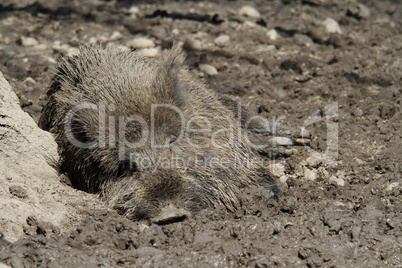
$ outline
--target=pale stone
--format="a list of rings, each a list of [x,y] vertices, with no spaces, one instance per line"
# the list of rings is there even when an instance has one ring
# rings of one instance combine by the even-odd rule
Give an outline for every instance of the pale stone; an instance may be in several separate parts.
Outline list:
[[[293,145],[293,141],[289,138],[285,137],[273,137],[272,140],[274,143],[274,144],[282,146],[289,146]]]
[[[315,181],[317,177],[317,171],[315,170],[310,170],[309,168],[305,167],[304,168],[304,178],[307,180],[311,181]]]
[[[175,29],[171,29],[173,30],[171,31],[173,35],[179,35],[180,32],[179,31],[177,28],[173,28]]]
[[[21,36],[21,42],[23,46],[27,47],[31,46],[35,46],[39,44],[37,40],[31,37],[29,37]]]
[[[214,43],[219,46],[224,46],[230,41],[230,37],[227,35],[222,34],[220,35],[216,38],[215,37]]]
[[[147,57],[153,57],[157,55],[158,55],[159,51],[157,48],[145,48],[141,49],[137,52],[140,54]]]
[[[200,70],[205,73],[212,76],[218,74],[218,73],[217,69],[213,66],[208,64],[200,64],[199,67]]]
[[[129,41],[127,45],[132,48],[142,49],[143,48],[151,48],[155,47],[155,45],[154,41],[148,38],[144,37],[137,37],[130,41]]]
[[[309,156],[306,160],[308,166],[311,167],[317,167],[322,161],[322,157],[319,157],[321,156],[317,154],[313,154]]]
[[[127,11],[131,14],[134,14],[135,15],[139,13],[139,8],[135,6],[133,6]]]
[[[110,39],[111,40],[118,40],[123,38],[123,36],[119,31],[115,31],[111,34]]]
[[[330,33],[335,33],[342,34],[342,31],[337,21],[331,18],[328,18],[324,20],[323,25],[324,25],[327,32]]]
[[[254,18],[260,18],[261,15],[260,14],[254,7],[250,6],[244,6],[240,8],[239,13],[240,15],[249,17]]]
[[[399,182],[394,182],[390,184],[389,184],[386,189],[386,191],[392,191],[393,189],[394,188],[399,186]]]
[[[71,56],[75,56],[79,54],[80,50],[78,48],[74,47],[71,47],[67,49],[67,55],[71,57]]]
[[[331,176],[329,179],[330,182],[334,182],[335,183],[339,186],[344,186],[345,184],[345,180],[336,176]]]
[[[281,177],[285,175],[285,166],[281,163],[274,163],[276,164],[271,164],[269,168],[270,172],[271,170],[272,175],[276,176],[277,177]]]
[[[270,40],[274,41],[277,40],[278,36],[278,34],[276,30],[274,29],[272,29],[268,31],[267,30],[266,34]]]

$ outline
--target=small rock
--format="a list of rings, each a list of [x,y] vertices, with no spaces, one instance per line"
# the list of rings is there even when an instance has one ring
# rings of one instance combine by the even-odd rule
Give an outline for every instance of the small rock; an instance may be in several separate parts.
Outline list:
[[[298,257],[303,260],[305,260],[310,257],[311,253],[310,250],[302,248],[300,249],[299,249],[298,253]]]
[[[31,77],[27,77],[23,82],[23,84],[28,86],[32,86],[36,84],[36,81]]]
[[[274,137],[273,136],[272,141],[275,145],[285,146],[287,145],[289,146],[293,145],[293,141],[289,138],[285,137]]]
[[[45,44],[39,44],[35,46],[34,45],[34,49],[39,50],[45,50],[49,47]]]
[[[356,224],[352,227],[351,232],[351,238],[355,240],[359,238],[361,232],[362,226],[362,224],[360,223],[354,223]]]
[[[260,14],[254,7],[248,6],[244,6],[240,8],[239,13],[240,15],[249,17],[254,18],[260,18],[261,15]]]
[[[57,62],[53,57],[47,56],[45,54],[44,58],[50,63],[53,64],[57,64]]]
[[[389,184],[386,189],[386,191],[392,191],[393,189],[394,188],[399,186],[399,182],[394,182],[390,184]]]
[[[158,55],[159,51],[157,48],[145,48],[138,50],[138,53],[141,55],[148,57],[153,57],[157,55]]]
[[[39,44],[37,40],[31,37],[29,37],[21,36],[21,44],[26,47],[33,46],[35,46]]]
[[[342,34],[342,30],[341,30],[339,25],[337,21],[331,18],[328,18],[324,20],[323,25],[324,25],[327,32],[330,33],[335,33]]]
[[[145,246],[147,247],[141,247],[136,250],[135,253],[140,257],[152,256],[163,255],[165,254],[165,251],[160,249],[158,249],[154,247],[149,247]]]
[[[254,22],[250,21],[245,21],[244,23],[244,27],[249,28],[254,28],[258,25]]]
[[[67,50],[71,47],[67,44],[61,44],[61,42],[57,40],[57,41],[54,42],[52,47],[55,52],[66,53],[69,51]]]
[[[317,171],[315,170],[310,170],[309,168],[305,167],[304,168],[304,178],[307,180],[311,181],[315,181],[317,177]]]
[[[26,191],[22,186],[18,185],[11,185],[9,188],[9,192],[13,195],[19,198],[24,199],[28,197],[28,195]]]
[[[214,43],[219,46],[221,47],[225,46],[229,41],[230,39],[231,38],[227,35],[222,34],[220,35],[216,38],[215,37]]]
[[[322,162],[322,159],[317,155],[313,155],[309,156],[306,160],[308,166],[311,167],[315,168],[316,167]]]
[[[200,70],[205,73],[211,76],[218,74],[218,73],[217,69],[213,66],[208,64],[200,64],[199,67]]]
[[[201,50],[203,49],[201,41],[198,40],[190,37],[186,39],[183,45],[183,48],[193,50]]]
[[[175,29],[172,29],[171,33],[174,35],[178,35],[180,33],[178,29],[177,28],[173,28]]]
[[[139,8],[135,6],[133,6],[127,11],[131,14],[134,14],[135,15],[139,13]]]
[[[278,34],[276,30],[274,29],[270,29],[272,30],[267,31],[266,35],[268,36],[270,40],[274,41],[277,40],[278,36]]]
[[[352,110],[352,115],[356,116],[357,117],[361,117],[363,115],[363,111],[359,108],[354,108],[356,109]]]
[[[119,31],[115,31],[111,34],[110,39],[111,40],[118,40],[123,38],[123,36]]]
[[[388,225],[391,229],[394,229],[398,225],[394,219],[387,218],[386,221]]]
[[[141,223],[139,226],[140,233],[141,232],[145,231],[144,230],[149,228],[149,226],[145,224]]]
[[[344,186],[345,184],[345,183],[344,179],[336,177],[337,176],[331,176],[329,179],[330,182],[334,182],[336,185],[340,186]]]
[[[277,177],[281,177],[285,175],[285,166],[281,163],[276,163],[271,165],[270,166],[270,170],[273,175]]]
[[[137,37],[130,41],[129,41],[127,45],[132,48],[140,49],[145,48],[151,48],[155,47],[155,45],[154,41],[148,38],[142,37]]]
[[[97,38],[95,37],[90,37],[88,43],[92,45],[97,43]]]
[[[80,51],[78,48],[74,47],[69,47],[67,50],[67,55],[71,57],[72,56],[78,55]]]
[[[351,2],[347,10],[347,15],[350,16],[354,17],[358,19],[367,19],[369,16],[370,18],[371,13],[369,8],[363,4],[355,2]]]

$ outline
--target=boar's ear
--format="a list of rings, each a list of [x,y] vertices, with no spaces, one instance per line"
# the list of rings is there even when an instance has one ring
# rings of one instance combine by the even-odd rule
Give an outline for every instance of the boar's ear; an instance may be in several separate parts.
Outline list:
[[[172,48],[168,53],[163,60],[163,64],[159,67],[159,71],[161,75],[157,78],[156,84],[158,89],[158,84],[159,86],[159,93],[161,93],[161,97],[164,98],[168,97],[172,101],[179,105],[183,104],[185,102],[185,98],[183,96],[182,87],[180,79],[180,73],[185,58],[185,54],[177,44],[174,44]]]
[[[177,43],[174,43],[165,60],[165,65],[167,68],[171,73],[171,75],[177,75],[181,68],[185,58],[185,54],[184,53]]]

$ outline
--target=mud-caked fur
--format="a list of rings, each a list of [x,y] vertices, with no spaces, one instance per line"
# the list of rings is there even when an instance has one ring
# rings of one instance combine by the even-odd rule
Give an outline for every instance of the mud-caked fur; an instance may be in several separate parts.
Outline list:
[[[259,160],[241,136],[238,115],[217,94],[192,78],[186,69],[182,67],[184,54],[177,46],[161,58],[150,58],[141,56],[136,52],[125,52],[113,47],[104,49],[99,47],[82,48],[79,55],[62,59],[48,93],[48,102],[42,112],[39,122],[40,127],[54,134],[58,145],[60,157],[60,172],[65,173],[76,188],[93,193],[100,193],[102,198],[121,213],[132,219],[150,218],[158,214],[163,205],[172,204],[193,211],[208,207],[223,205],[232,210],[239,206],[239,189],[260,182],[267,183],[272,189],[274,181],[263,169]],[[135,148],[126,145],[120,138],[119,118],[126,119],[134,115],[139,116],[148,124],[150,132],[144,145]],[[126,141],[135,142],[144,137],[143,128],[135,121],[127,121],[123,135]],[[182,166],[158,167],[159,160],[178,159]],[[152,104],[167,104],[178,108],[177,110],[161,107],[156,108],[152,118],[151,109]],[[68,139],[69,135],[83,144],[93,145],[84,148],[75,144]],[[101,123],[100,110],[102,106],[106,121]],[[154,129],[149,125],[153,119]],[[155,143],[166,146],[155,147]],[[184,125],[183,120],[192,124]],[[184,118],[179,117],[178,109]],[[225,163],[215,163],[220,160]],[[103,133],[101,127],[106,129]]]

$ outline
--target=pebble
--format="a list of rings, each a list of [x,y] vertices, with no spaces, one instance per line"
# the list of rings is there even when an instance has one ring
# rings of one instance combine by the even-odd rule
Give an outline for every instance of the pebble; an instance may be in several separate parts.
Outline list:
[[[92,45],[97,43],[97,38],[95,37],[90,37],[88,43]]]
[[[208,64],[200,64],[199,67],[200,70],[205,73],[211,76],[215,75],[219,74],[218,73],[217,69],[213,66]]]
[[[67,53],[68,49],[70,48],[68,44],[60,44],[62,43],[58,40],[54,41],[54,42],[52,47],[55,52]]]
[[[31,46],[35,46],[39,44],[37,40],[31,37],[29,37],[21,36],[21,42],[23,46],[27,47]]]
[[[306,160],[306,162],[309,167],[313,167],[313,168],[318,166],[322,161],[323,160],[319,157],[321,156],[316,155],[313,155],[309,156]]]
[[[141,223],[140,225],[139,223],[139,228],[140,232],[143,232],[144,230],[149,228],[149,226],[145,224]]]
[[[244,27],[249,28],[254,28],[258,25],[254,22],[250,21],[246,21],[245,23],[244,21]]]
[[[52,57],[48,56],[44,56],[44,57],[49,63],[53,64],[57,64],[57,61]]]
[[[351,2],[349,6],[347,11],[347,15],[354,17],[358,19],[367,19],[369,16],[370,18],[371,13],[369,8],[363,4],[355,2]]]
[[[142,37],[139,37],[135,38],[130,41],[129,41],[127,45],[132,48],[142,49],[145,48],[151,48],[155,47],[155,45],[154,41],[148,38]]]
[[[293,145],[293,141],[289,138],[285,137],[273,137],[272,140],[275,144],[276,145],[284,146],[287,145]]]
[[[345,183],[344,179],[336,177],[337,176],[331,176],[329,179],[330,182],[334,182],[335,183],[339,186],[344,186],[345,184]]]
[[[186,39],[183,45],[183,47],[191,50],[201,50],[203,49],[202,44],[202,42],[196,39],[190,37]]]
[[[219,46],[222,47],[226,45],[230,40],[230,37],[227,35],[222,34],[220,35],[216,38],[215,37],[214,43]]]
[[[270,165],[270,169],[269,169],[273,175],[277,177],[281,177],[285,175],[285,166],[281,163],[277,163]]]
[[[399,186],[399,183],[398,182],[394,182],[390,184],[389,184],[386,189],[386,191],[392,191],[393,189],[394,188]]]
[[[179,31],[177,28],[173,28],[171,32],[173,35],[179,35],[180,32]]]
[[[157,55],[158,55],[159,51],[157,48],[145,48],[138,50],[138,53],[141,55],[148,57],[153,57]]]
[[[134,14],[135,15],[139,13],[139,8],[135,6],[133,6],[127,11],[131,14]]]
[[[307,180],[311,181],[315,181],[317,177],[317,171],[315,170],[310,170],[309,168],[305,167],[304,168],[304,178]]]
[[[266,34],[269,38],[269,39],[273,41],[277,40],[278,36],[278,34],[276,30],[274,29],[272,29],[268,31],[267,30]]]
[[[74,47],[69,47],[67,50],[67,55],[71,57],[71,56],[75,56],[79,54],[80,50],[78,48]]]
[[[9,188],[9,192],[13,195],[19,198],[24,199],[28,197],[28,195],[26,191],[22,186],[18,185],[11,185]]]
[[[118,40],[123,38],[123,36],[119,31],[115,31],[111,34],[110,39],[111,40]]]
[[[34,45],[34,49],[39,50],[45,50],[49,47],[45,44],[39,44],[35,46]]]
[[[342,34],[342,31],[337,21],[331,18],[326,18],[323,23],[327,32],[330,33],[335,33]]]
[[[254,7],[250,6],[244,6],[240,8],[239,13],[240,15],[249,17],[254,18],[260,18],[261,15],[260,14]]]
[[[124,52],[128,52],[132,50],[126,46],[122,45],[117,45],[117,48],[122,51]]]
[[[36,81],[31,77],[27,77],[23,82],[23,84],[28,86],[32,86],[36,84]]]

